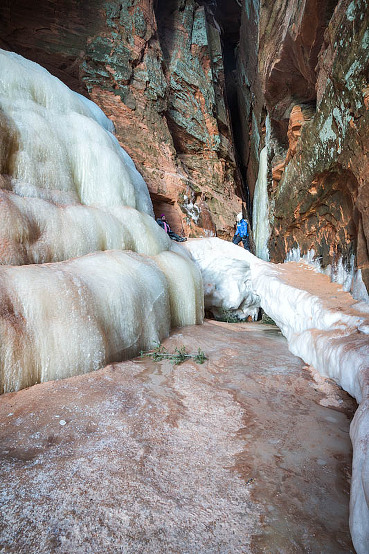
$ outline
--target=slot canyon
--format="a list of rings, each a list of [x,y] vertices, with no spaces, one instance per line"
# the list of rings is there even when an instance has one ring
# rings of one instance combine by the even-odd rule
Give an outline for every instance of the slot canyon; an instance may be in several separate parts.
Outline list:
[[[369,554],[369,4],[365,0],[128,0],[2,0],[0,14],[0,551],[27,553],[273,553]]]

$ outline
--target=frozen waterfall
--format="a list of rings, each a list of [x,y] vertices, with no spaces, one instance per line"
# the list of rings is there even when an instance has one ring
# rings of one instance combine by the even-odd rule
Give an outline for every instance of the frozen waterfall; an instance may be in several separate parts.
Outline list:
[[[269,221],[269,208],[267,186],[267,170],[268,166],[267,162],[268,154],[267,145],[262,150],[260,154],[259,168],[258,177],[255,186],[253,205],[253,226],[256,252],[256,256],[268,262],[269,258],[268,242],[270,234]]]
[[[113,125],[95,104],[71,90],[40,66],[16,54],[0,50],[0,124],[1,136],[0,159],[0,288],[1,302],[0,325],[0,390],[7,392],[40,382],[80,374],[135,355],[168,335],[170,327],[201,323],[203,316],[203,292],[200,272],[184,250],[172,242],[154,220],[152,206],[147,186],[128,155],[120,146],[113,134]]]

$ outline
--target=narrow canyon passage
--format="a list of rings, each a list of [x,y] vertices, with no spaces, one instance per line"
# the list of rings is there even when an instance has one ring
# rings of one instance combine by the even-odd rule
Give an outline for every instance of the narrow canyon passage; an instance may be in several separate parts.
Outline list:
[[[355,404],[347,394],[330,382],[313,375],[300,359],[289,353],[286,342],[276,327],[257,324],[234,324],[206,321],[204,325],[177,329],[164,343],[170,351],[183,344],[192,353],[200,347],[209,358],[203,366],[190,361],[175,367],[167,361],[156,363],[147,358],[111,365],[100,371],[64,380],[46,383],[0,397],[1,451],[1,514],[0,544],[3,551],[76,553],[119,552],[223,552],[344,553],[353,552],[348,527],[349,475],[351,464],[351,447],[348,431]]]

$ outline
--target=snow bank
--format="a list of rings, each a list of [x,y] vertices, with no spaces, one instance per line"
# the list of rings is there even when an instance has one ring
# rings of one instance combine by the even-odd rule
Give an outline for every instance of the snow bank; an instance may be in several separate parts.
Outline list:
[[[249,316],[256,320],[260,304],[260,297],[252,290],[250,264],[244,250],[235,245],[216,238],[207,239],[191,239],[185,243],[185,246],[200,269],[203,279],[205,308],[213,313],[215,317],[223,318],[229,312],[241,320],[245,320]]]
[[[217,307],[221,302],[218,298],[227,287],[231,289],[222,304],[231,306],[230,298],[234,295],[233,307],[241,303],[246,314],[247,296],[251,298],[250,308],[254,310],[254,299],[259,297],[261,306],[278,325],[287,339],[291,351],[324,375],[333,379],[361,403],[351,426],[351,437],[354,451],[350,509],[350,526],[355,548],[359,554],[367,553],[369,542],[369,304],[355,300],[326,279],[327,287],[331,287],[332,295],[321,296],[312,292],[312,287],[299,288],[299,282],[305,281],[313,283],[314,278],[325,279],[303,264],[298,268],[296,263],[276,265],[260,260],[244,249],[216,238],[189,241],[188,247],[194,259],[199,265],[203,274],[205,290],[210,289],[205,300],[208,306],[213,301]],[[227,267],[240,269],[228,276]]]
[[[152,204],[145,182],[112,133],[113,125],[95,104],[72,91],[40,66],[13,53],[0,51],[0,391],[11,391],[40,382],[80,374],[135,355],[168,335],[171,326],[201,323],[203,316],[203,297],[201,275],[185,251],[173,243],[153,218]]]

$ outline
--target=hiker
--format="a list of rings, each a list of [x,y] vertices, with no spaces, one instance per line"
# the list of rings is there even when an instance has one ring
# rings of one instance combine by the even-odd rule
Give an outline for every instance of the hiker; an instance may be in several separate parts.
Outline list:
[[[169,225],[166,220],[166,218],[164,214],[163,214],[156,220],[159,226],[163,228],[166,233],[168,234],[171,239],[176,241],[179,242],[187,241],[187,238],[183,237],[181,237],[172,231]]]
[[[241,214],[241,219],[237,218],[239,222],[237,224],[237,228],[233,238],[232,241],[235,245],[238,245],[242,240],[244,249],[250,250],[249,249],[248,224],[246,220],[242,218]]]

